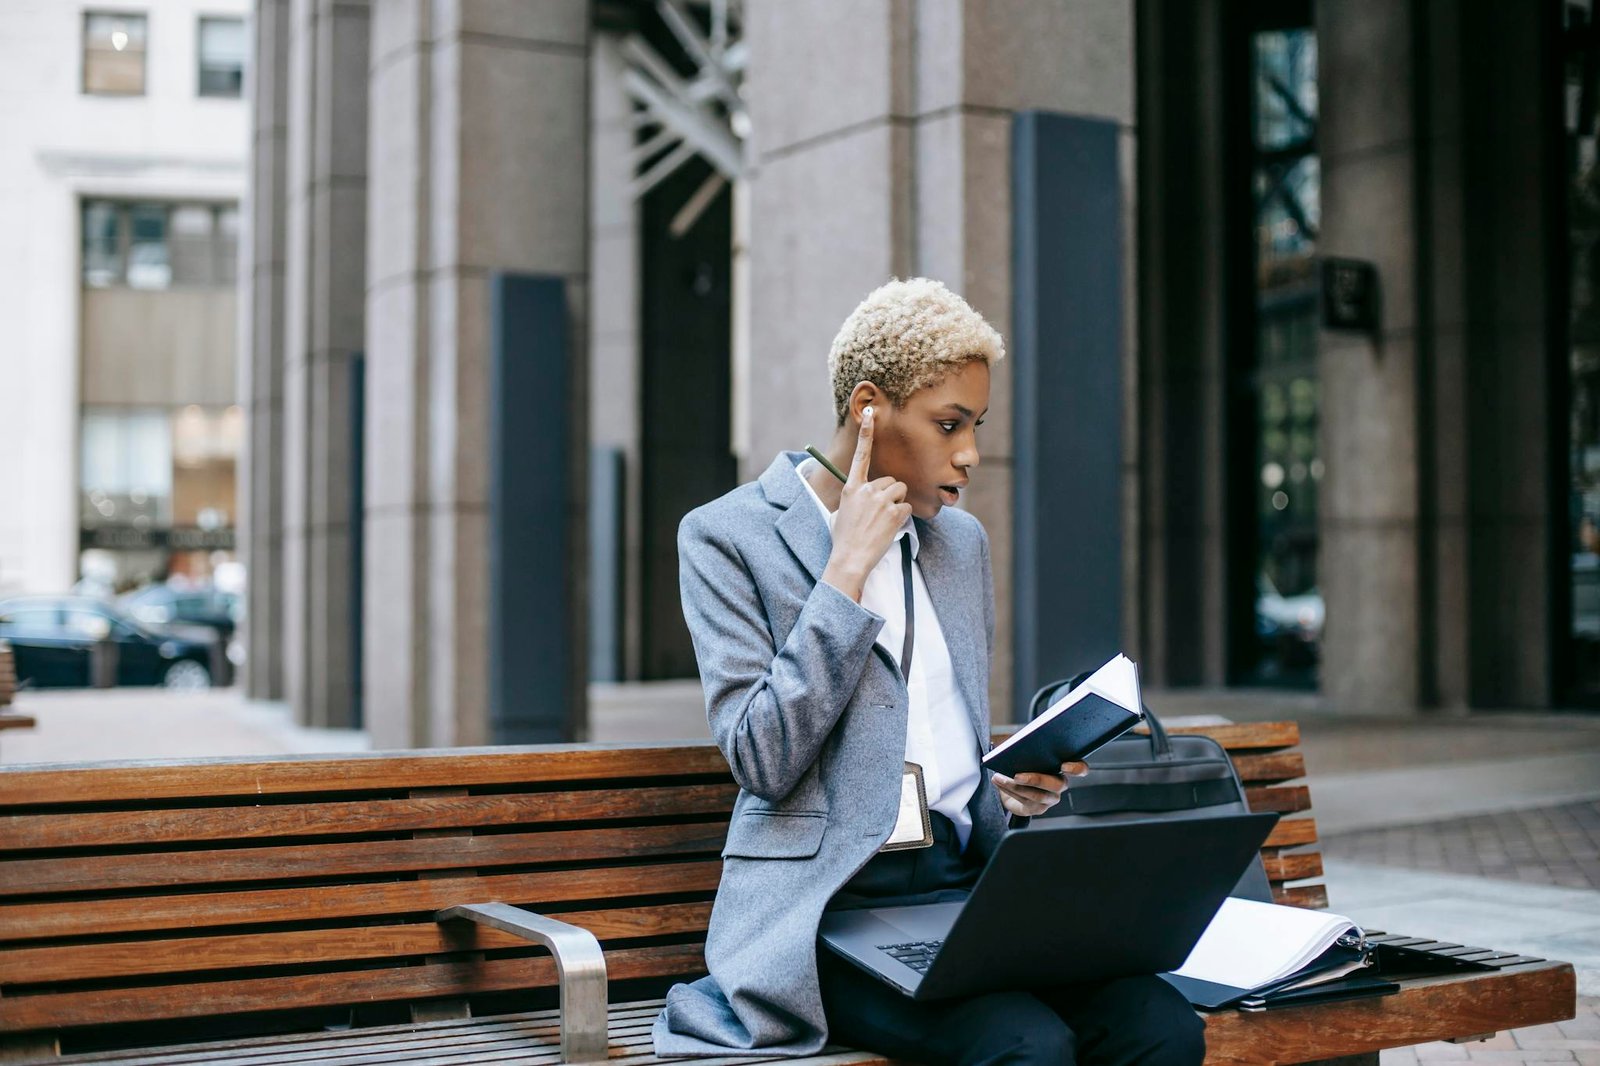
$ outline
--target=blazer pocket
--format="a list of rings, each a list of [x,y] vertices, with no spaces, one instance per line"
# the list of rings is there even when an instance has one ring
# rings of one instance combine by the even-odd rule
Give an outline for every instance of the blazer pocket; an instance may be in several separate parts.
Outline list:
[[[763,859],[792,859],[809,858],[817,855],[827,824],[826,812],[780,812],[753,810],[745,812],[731,824],[722,853],[723,858],[732,857]]]

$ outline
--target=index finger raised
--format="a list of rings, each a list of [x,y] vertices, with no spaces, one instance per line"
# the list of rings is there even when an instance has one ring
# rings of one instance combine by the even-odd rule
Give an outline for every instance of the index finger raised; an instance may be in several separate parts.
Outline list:
[[[870,465],[875,417],[874,409],[869,405],[864,410],[856,448],[849,473],[848,482],[857,485],[865,483]]]

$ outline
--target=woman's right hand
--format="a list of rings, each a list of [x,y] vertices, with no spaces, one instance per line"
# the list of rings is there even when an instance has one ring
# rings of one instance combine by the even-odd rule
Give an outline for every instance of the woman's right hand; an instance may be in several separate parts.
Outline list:
[[[892,477],[885,476],[868,481],[875,417],[873,406],[864,409],[855,453],[833,525],[833,546],[822,579],[859,602],[867,576],[882,558],[913,509],[905,500],[908,486]]]

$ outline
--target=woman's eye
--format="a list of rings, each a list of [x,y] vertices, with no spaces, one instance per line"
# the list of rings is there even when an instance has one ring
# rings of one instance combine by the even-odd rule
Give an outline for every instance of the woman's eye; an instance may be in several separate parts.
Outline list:
[[[947,434],[954,432],[959,423],[953,422],[941,422],[939,424],[943,432]]]

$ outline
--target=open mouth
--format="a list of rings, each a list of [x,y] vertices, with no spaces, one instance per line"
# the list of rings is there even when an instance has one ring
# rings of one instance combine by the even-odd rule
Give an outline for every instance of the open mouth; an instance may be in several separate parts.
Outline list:
[[[961,487],[953,485],[944,485],[939,487],[939,495],[942,503],[946,505],[953,505],[957,503],[960,495]]]

